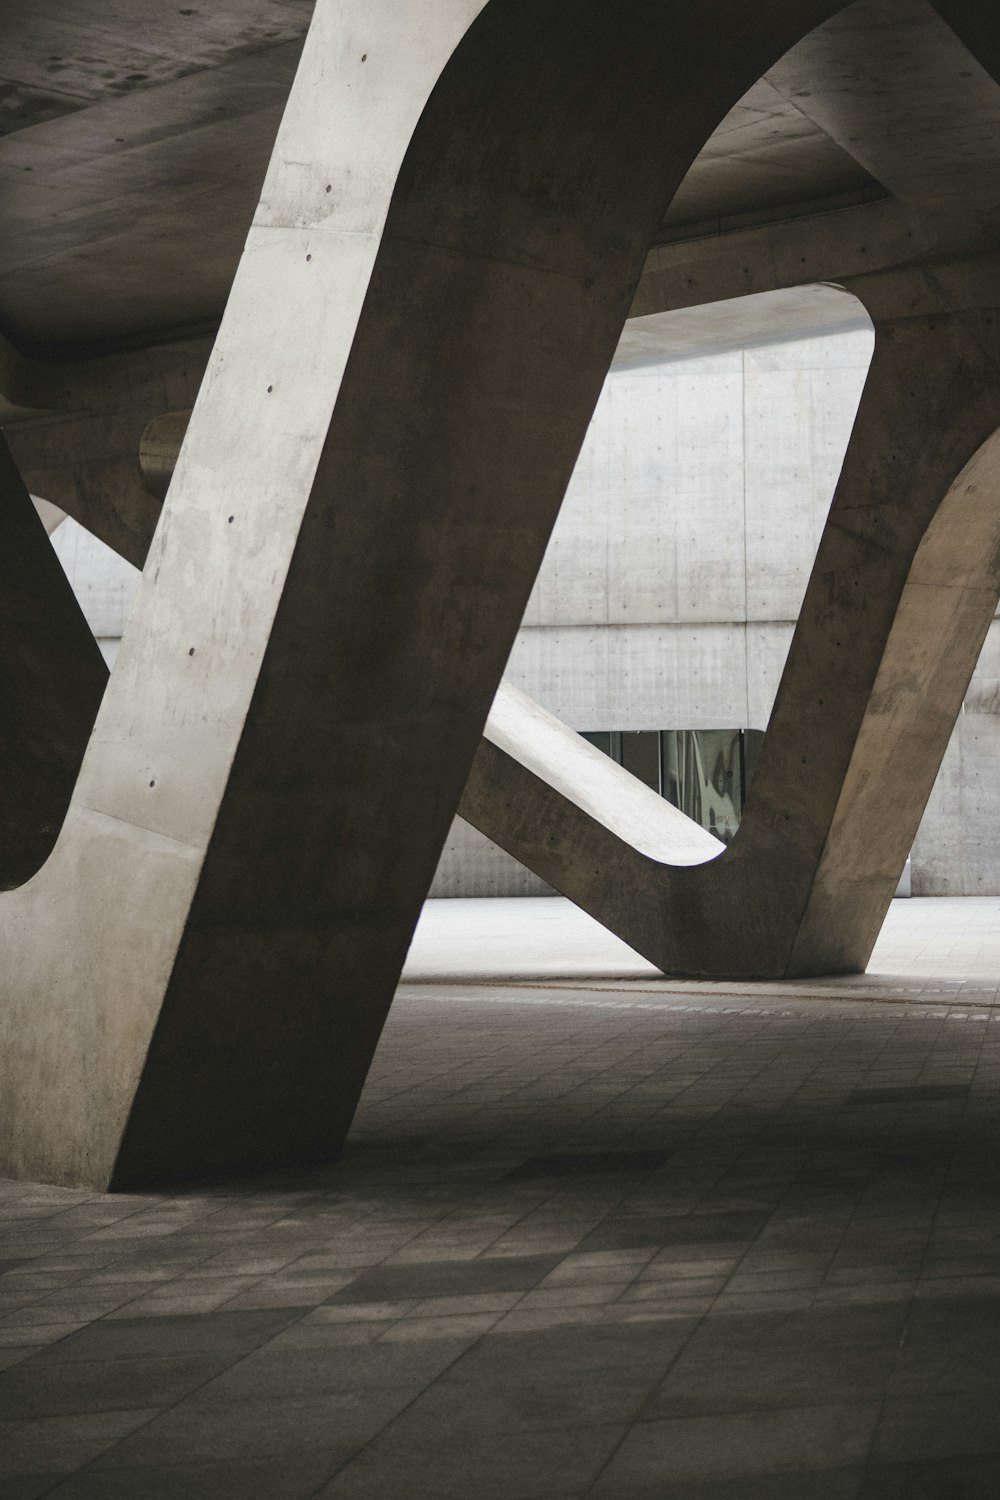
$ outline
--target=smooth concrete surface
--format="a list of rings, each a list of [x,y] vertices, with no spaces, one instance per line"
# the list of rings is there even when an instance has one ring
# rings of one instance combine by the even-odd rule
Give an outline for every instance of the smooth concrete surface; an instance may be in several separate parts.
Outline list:
[[[974,664],[965,657],[955,677],[954,635],[961,631],[977,650],[989,626],[986,601],[978,609],[971,600],[978,589],[992,590],[988,566],[981,577],[975,558],[977,541],[970,539],[966,596],[934,596],[939,580],[921,582],[919,560],[893,642],[900,655],[894,670],[891,651],[873,699],[874,714],[864,724],[838,813],[831,806],[830,841],[815,868],[816,882],[782,938],[760,887],[746,887],[754,913],[738,937],[715,922],[716,912],[741,906],[728,898],[724,858],[717,873],[692,881],[700,893],[696,918],[704,927],[692,936],[692,911],[683,907],[682,879],[659,875],[682,937],[662,935],[662,914],[650,909],[645,919],[638,915],[634,886],[628,881],[621,893],[606,888],[608,860],[620,857],[620,848],[589,849],[585,857],[564,863],[556,849],[553,822],[574,820],[561,771],[555,771],[551,818],[545,818],[543,782],[497,762],[495,743],[484,742],[465,804],[478,828],[550,882],[602,916],[662,966],[681,972],[747,972],[748,966],[772,973],[863,968],[906,855],[905,840],[914,838],[923,801],[930,792],[929,768],[936,770],[944,748],[935,724],[941,711],[957,715],[956,686],[966,687]],[[885,159],[879,180],[890,183],[909,217],[911,254],[931,247],[939,266],[948,247],[968,257],[988,242],[997,205],[992,153],[979,127],[995,110],[996,86],[988,70],[998,71],[995,45],[964,9],[944,10],[979,53],[974,61],[929,7],[924,7],[916,27],[897,33],[890,27],[882,57],[865,28],[881,8],[860,4],[814,34],[768,76],[834,137],[853,146],[870,171],[874,162]],[[882,504],[877,489],[888,480],[906,486],[912,481],[890,467],[878,475],[873,427],[886,419],[880,440],[888,445],[890,465],[919,438],[903,436],[902,423],[949,422],[943,411],[932,417],[908,375],[930,358],[929,348],[910,365],[905,344],[914,352],[921,333],[913,320],[919,313],[939,320],[930,330],[944,335],[936,355],[953,361],[956,374],[964,363],[955,343],[972,330],[967,310],[978,304],[980,328],[992,329],[995,269],[988,260],[975,272],[959,260],[933,292],[938,270],[928,271],[924,288],[904,275],[839,277],[870,310],[877,327],[876,367],[865,399],[880,414],[871,422],[863,405],[832,514],[832,526],[842,527],[835,511],[844,504],[851,517],[843,529],[853,532],[860,499],[843,493],[868,467],[875,509]],[[834,652],[841,648],[835,636],[852,633],[847,621],[860,600],[850,592],[862,584],[845,564],[846,552],[824,539],[837,563],[831,568],[821,550],[786,673],[785,690],[801,715],[819,719],[840,701],[839,671],[819,686],[826,696],[818,699],[815,660],[807,639],[809,612],[819,609]],[[791,782],[816,776],[817,753],[796,756],[794,736],[784,739],[778,724],[773,723],[763,764],[765,786],[758,786],[742,836],[743,850],[753,865],[753,819],[765,797],[771,803],[764,816],[780,834],[781,820],[822,822],[818,781],[790,795]],[[913,88],[915,78],[928,78],[950,53],[969,82],[968,108],[948,115],[948,130],[939,132],[934,111],[923,107],[927,90]],[[894,703],[895,685],[905,679],[911,652],[922,658],[927,648],[915,642],[922,630],[932,640],[936,629],[939,658],[929,655],[921,667],[937,680],[920,679],[925,697],[907,709]],[[970,427],[964,457],[977,466],[976,485],[994,483],[987,444],[998,413],[984,406],[981,425]],[[893,398],[874,389],[882,379],[909,389],[910,410],[888,411]],[[940,497],[961,482],[954,453],[936,481]],[[975,383],[978,395],[996,379],[996,350],[992,350]],[[897,136],[881,141],[892,112],[905,124],[905,145]],[[868,245],[844,253],[845,270],[864,261]],[[940,166],[949,151],[962,163],[960,172]],[[783,904],[788,915],[798,903],[789,886]],[[884,781],[872,774],[875,758],[887,765]],[[792,886],[791,867],[803,852],[800,847],[785,858]],[[906,767],[890,788],[888,766]],[[885,19],[898,19],[907,7],[888,7]],[[765,781],[775,763],[781,767],[773,787]],[[790,275],[790,257],[777,265],[778,275]],[[578,849],[583,831],[578,822],[570,839]],[[892,591],[888,568],[877,592]],[[796,683],[796,655],[808,663]],[[737,281],[729,290],[751,290],[751,283]],[[906,619],[918,634],[907,644]],[[880,245],[864,263],[877,266]],[[925,553],[941,544],[928,536]],[[945,609],[935,628],[932,617],[941,606]],[[857,93],[844,93],[845,76]],[[778,721],[787,708],[779,696]],[[726,654],[718,632],[717,655]],[[490,784],[496,788],[495,808],[491,803]],[[951,309],[950,339],[944,329]],[[605,834],[591,830],[599,845]],[[922,172],[924,158],[935,165]],[[835,612],[846,605],[839,623]]]
[[[0,1490],[11,1500],[384,1500],[951,1500],[993,1497],[1000,1482],[997,1101],[1000,1013],[987,1008],[610,993],[606,989],[454,984],[401,987],[341,1162],[203,1189],[113,1195],[9,1181],[0,1187]]]
[[[59,526],[53,537],[52,545],[93,634],[100,642],[121,640],[142,575],[137,569],[68,516]]]
[[[0,386],[0,418],[25,483],[33,493],[60,507],[135,567],[144,565],[161,511],[162,487],[143,473],[143,443],[148,428],[173,407],[192,407],[205,373],[213,339],[203,336],[182,338],[130,352],[43,359],[14,358],[6,385]]]
[[[505,673],[505,679],[576,730],[766,727],[871,358],[872,332],[860,303],[842,291],[816,287],[738,299],[706,309],[629,320],[594,414]],[[460,820],[451,828],[431,892],[442,896],[541,893],[545,883]],[[701,357],[674,358],[693,346],[820,327],[833,332]]]

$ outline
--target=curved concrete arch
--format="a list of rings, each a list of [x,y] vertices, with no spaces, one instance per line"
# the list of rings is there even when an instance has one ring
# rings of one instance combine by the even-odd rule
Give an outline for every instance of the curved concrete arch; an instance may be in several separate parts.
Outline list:
[[[37,877],[0,903],[4,947],[2,1131],[7,1172],[104,1184],[223,1172],[334,1153],[349,1125],[423,897],[663,204],[716,123],[764,67],[837,4],[773,0],[749,13],[735,2],[597,4],[403,0],[374,12],[359,0],[319,0],[261,201],[147,562],[144,578],[56,851]]]

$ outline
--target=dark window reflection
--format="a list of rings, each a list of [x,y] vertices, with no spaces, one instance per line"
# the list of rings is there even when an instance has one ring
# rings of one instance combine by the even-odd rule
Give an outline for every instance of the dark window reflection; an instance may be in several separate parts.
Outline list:
[[[603,731],[585,733],[583,737],[726,844],[735,836],[764,736],[760,730],[717,730]]]

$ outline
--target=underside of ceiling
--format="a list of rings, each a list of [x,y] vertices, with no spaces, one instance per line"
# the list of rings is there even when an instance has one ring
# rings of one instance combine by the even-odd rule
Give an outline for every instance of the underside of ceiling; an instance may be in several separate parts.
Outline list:
[[[248,228],[311,12],[310,0],[220,0],[209,8],[164,8],[152,0],[23,0],[0,13],[0,332],[24,352],[115,347],[214,325],[222,310]],[[980,152],[995,169],[999,93],[925,0],[860,0],[798,46],[727,115],[703,150],[664,217],[658,240],[665,244],[906,194],[906,172],[896,180],[869,148],[872,131],[886,131],[886,120],[871,119],[873,89],[865,68],[899,71],[900,57],[920,85],[922,118],[943,121],[972,98]],[[976,153],[965,140],[950,142],[941,180],[946,184],[955,151]]]

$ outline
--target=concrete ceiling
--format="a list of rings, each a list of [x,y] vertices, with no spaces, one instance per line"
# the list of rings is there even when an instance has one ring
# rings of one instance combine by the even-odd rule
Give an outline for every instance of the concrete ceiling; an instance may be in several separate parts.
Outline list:
[[[220,315],[254,208],[311,9],[310,0],[213,0],[212,6],[163,6],[149,0],[9,0],[0,12],[0,331],[24,352],[127,345],[213,324]],[[666,214],[659,239],[685,239],[886,197],[888,176],[867,146],[867,130],[853,130],[849,69],[882,69],[889,54],[917,73],[922,92],[905,123],[907,152],[919,151],[919,120],[928,115],[945,122],[975,95],[979,147],[949,135],[938,180],[944,198],[955,151],[979,151],[979,174],[994,168],[1000,93],[924,0],[861,0],[794,50],[731,111],[707,145]],[[886,98],[867,102],[864,126],[886,133]],[[912,184],[900,167],[891,186],[904,195]]]
[[[760,215],[815,205],[821,209],[861,202],[886,195],[877,180],[764,78],[750,90],[717,129],[679,189],[663,221],[661,240],[685,238],[694,230],[710,232],[747,223]]]

